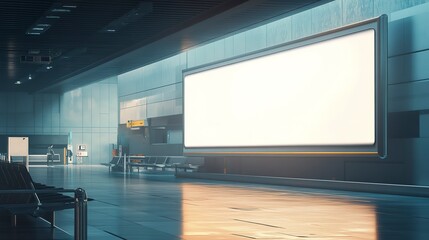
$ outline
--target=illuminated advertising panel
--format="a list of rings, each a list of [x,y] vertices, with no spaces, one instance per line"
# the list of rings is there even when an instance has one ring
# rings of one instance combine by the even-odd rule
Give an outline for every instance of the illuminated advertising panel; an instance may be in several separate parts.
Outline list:
[[[184,71],[184,153],[191,155],[272,155],[293,154],[297,155],[330,154],[378,155],[384,158],[386,149],[386,66],[387,57],[386,48],[386,16],[381,17],[333,30],[270,49],[218,63]]]

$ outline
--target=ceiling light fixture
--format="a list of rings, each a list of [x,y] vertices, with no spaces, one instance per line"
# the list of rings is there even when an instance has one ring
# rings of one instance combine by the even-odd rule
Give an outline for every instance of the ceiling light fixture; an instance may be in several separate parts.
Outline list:
[[[50,8],[35,22],[30,27],[26,32],[27,35],[40,35],[42,34],[52,27],[62,16],[66,15],[72,11],[73,9],[77,8],[77,5],[69,4],[62,2],[64,3],[56,3],[52,4]]]
[[[130,24],[134,23],[138,21],[146,15],[152,12],[153,10],[153,3],[151,2],[142,2],[137,6],[133,9],[126,13],[122,16],[116,19],[111,22],[106,26],[100,30],[100,32],[107,33],[114,33],[119,31]]]
[[[70,9],[58,8],[53,8],[55,9],[51,9],[51,12],[71,12],[71,10]]]
[[[28,49],[28,54],[32,55],[36,55],[40,54],[40,49],[30,49],[29,51]]]
[[[32,80],[32,78],[31,74],[29,74],[28,79],[28,80]]]
[[[19,81],[17,81],[13,84],[17,85],[20,85],[22,82],[18,80]]]

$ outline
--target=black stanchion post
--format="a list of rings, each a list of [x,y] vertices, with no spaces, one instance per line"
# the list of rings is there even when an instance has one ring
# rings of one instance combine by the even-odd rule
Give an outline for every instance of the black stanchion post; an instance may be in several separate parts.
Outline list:
[[[87,240],[87,196],[85,190],[81,188],[79,188],[75,190],[75,215],[74,232],[75,240]]]

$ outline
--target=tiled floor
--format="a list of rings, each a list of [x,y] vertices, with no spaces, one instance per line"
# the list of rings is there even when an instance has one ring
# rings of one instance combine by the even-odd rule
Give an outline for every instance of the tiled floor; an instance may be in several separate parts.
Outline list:
[[[333,191],[262,185],[181,179],[177,179],[170,173],[134,173],[130,175],[119,173],[109,173],[106,167],[75,166],[67,167],[56,166],[54,167],[33,167],[29,170],[35,181],[67,188],[83,187],[94,201],[89,202],[88,239],[129,239],[168,240],[181,239],[185,240],[284,239],[328,240],[360,240],[364,239],[393,240],[399,239],[410,240],[429,240],[429,199],[399,196]],[[73,239],[73,210],[57,212],[57,224],[60,229],[50,230],[45,223],[28,220],[20,228],[11,230],[4,221],[0,222],[1,239]],[[38,233],[31,233],[32,229]]]

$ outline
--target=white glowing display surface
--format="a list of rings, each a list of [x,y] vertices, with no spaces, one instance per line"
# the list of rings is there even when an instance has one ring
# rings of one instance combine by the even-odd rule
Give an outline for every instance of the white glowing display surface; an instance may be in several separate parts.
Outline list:
[[[375,33],[373,29],[367,30],[305,46],[199,72],[184,75],[184,147],[253,147],[276,146],[331,146],[370,145],[375,143],[375,75],[374,44]]]

